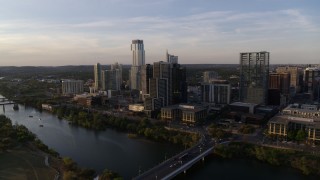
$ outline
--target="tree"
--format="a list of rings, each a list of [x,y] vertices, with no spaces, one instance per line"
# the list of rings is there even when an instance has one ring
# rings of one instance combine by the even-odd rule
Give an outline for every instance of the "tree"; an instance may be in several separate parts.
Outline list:
[[[301,141],[305,140],[307,134],[306,133],[304,130],[300,129],[297,133],[295,138],[297,141]]]

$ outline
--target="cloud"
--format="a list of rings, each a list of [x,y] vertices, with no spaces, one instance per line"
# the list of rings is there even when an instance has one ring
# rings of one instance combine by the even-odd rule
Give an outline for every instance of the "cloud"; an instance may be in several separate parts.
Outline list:
[[[129,46],[132,39],[140,38],[145,40],[146,56],[150,58],[149,62],[155,60],[161,60],[164,50],[168,48],[174,51],[188,63],[192,63],[195,57],[208,62],[216,57],[223,60],[223,54],[233,53],[238,55],[238,51],[242,49],[253,49],[260,48],[264,50],[275,48],[283,48],[276,44],[287,39],[292,39],[297,42],[301,40],[302,36],[306,36],[306,39],[319,39],[319,24],[313,22],[309,16],[305,15],[303,11],[296,9],[287,9],[283,10],[258,12],[216,11],[211,11],[191,14],[179,17],[160,16],[140,16],[124,18],[98,18],[80,22],[67,22],[62,21],[56,22],[33,21],[27,20],[0,21],[0,52],[6,55],[0,55],[4,58],[15,57],[22,57],[25,55],[34,55],[32,57],[39,55],[44,58],[43,54],[61,58],[65,57],[72,62],[78,57],[85,57],[89,58],[96,55],[106,59],[115,59],[120,56],[122,62],[130,64],[130,51]],[[319,46],[319,41],[305,42],[305,48],[312,46]],[[237,61],[228,60],[231,63],[237,63]],[[229,55],[225,55],[226,59],[231,57]],[[293,43],[287,45],[293,46]]]

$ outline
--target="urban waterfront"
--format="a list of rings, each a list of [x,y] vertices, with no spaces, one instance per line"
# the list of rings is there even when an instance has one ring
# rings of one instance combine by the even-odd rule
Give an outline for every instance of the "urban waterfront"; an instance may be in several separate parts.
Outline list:
[[[63,157],[67,156],[73,158],[80,166],[94,169],[99,173],[105,168],[113,170],[121,174],[126,179],[130,179],[138,174],[140,168],[141,172],[150,168],[182,150],[180,146],[174,146],[170,144],[163,144],[141,139],[131,139],[127,137],[126,133],[116,131],[111,129],[101,132],[99,132],[69,125],[67,121],[63,120],[59,120],[56,116],[44,111],[41,112],[31,107],[27,107],[19,105],[19,111],[14,111],[11,105],[6,105],[5,109],[1,108],[0,113],[5,115],[11,119],[13,123],[23,124],[48,146],[56,151]],[[299,171],[291,168],[272,166],[255,160],[233,159],[221,159],[210,155],[204,162],[197,163],[194,167],[187,171],[188,176],[181,174],[177,179],[210,179],[214,177],[221,179],[247,178],[248,179],[256,178],[263,179],[317,179],[313,177],[302,175]]]

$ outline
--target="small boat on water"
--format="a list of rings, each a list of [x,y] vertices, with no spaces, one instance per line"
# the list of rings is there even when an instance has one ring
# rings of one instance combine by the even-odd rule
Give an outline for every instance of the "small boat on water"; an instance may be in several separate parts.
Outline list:
[[[34,116],[30,115],[28,116],[31,118]]]
[[[43,127],[42,123],[40,126],[39,124],[39,127]]]
[[[41,121],[41,118],[39,118],[39,121]]]
[[[15,110],[19,110],[19,108],[18,104],[14,104],[13,109]]]

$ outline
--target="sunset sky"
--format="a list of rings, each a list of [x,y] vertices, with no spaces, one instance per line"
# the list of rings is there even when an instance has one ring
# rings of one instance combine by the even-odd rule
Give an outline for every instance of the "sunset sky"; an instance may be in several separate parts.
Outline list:
[[[145,48],[146,63],[164,60],[166,49],[172,54],[179,56],[179,63],[184,64],[239,64],[239,52],[254,51],[270,51],[270,64],[320,64],[320,0],[177,0],[24,0],[0,0],[0,66],[51,66],[74,65],[91,65],[96,63],[109,64],[116,62],[127,64],[132,64],[130,46],[132,39],[143,39]]]

